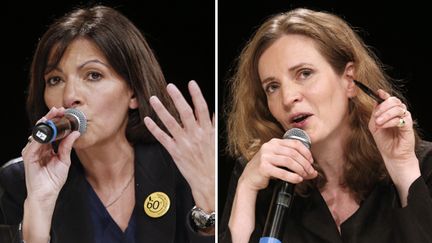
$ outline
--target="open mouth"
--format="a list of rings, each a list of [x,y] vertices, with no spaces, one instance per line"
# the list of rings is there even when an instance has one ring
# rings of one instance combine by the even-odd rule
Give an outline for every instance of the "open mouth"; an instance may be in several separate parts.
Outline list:
[[[312,115],[306,114],[302,114],[297,116],[296,116],[292,118],[291,122],[294,123],[300,123],[307,119],[307,118],[311,116]]]

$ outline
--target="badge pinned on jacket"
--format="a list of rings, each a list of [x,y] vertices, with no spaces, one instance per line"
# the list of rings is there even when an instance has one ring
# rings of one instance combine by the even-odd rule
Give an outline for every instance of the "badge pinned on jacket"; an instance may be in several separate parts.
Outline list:
[[[153,218],[157,218],[161,217],[166,214],[169,209],[170,205],[170,200],[168,196],[163,192],[153,192],[145,199],[144,204],[144,210],[147,215]]]

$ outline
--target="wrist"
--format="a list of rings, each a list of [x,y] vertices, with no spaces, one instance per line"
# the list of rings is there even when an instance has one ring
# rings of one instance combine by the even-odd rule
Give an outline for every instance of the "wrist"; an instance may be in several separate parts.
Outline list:
[[[23,238],[26,242],[39,242],[44,243],[49,242],[52,217],[56,202],[52,203],[48,201],[40,200],[34,200],[31,198],[26,198],[24,205],[24,212],[22,228]]]
[[[195,231],[200,232],[203,234],[208,235],[213,235],[215,230],[214,231],[215,225],[215,213],[214,211],[210,212],[207,212],[200,208],[196,206],[195,206],[191,209],[190,214],[191,224],[192,224]]]
[[[409,189],[414,181],[421,176],[419,165],[417,158],[414,160],[417,162],[409,163],[402,165],[397,165],[387,169],[394,185],[395,185],[397,191],[399,196],[400,202],[402,207],[408,206],[408,199]]]
[[[396,187],[407,188],[411,185],[413,181],[417,179],[421,174],[419,164],[419,162],[417,158],[413,158],[415,159],[406,160],[405,163],[390,162],[391,166],[387,166],[387,169],[392,180]]]
[[[212,181],[207,183],[201,184],[201,186],[195,186],[193,190],[192,188],[192,193],[196,206],[200,208],[206,212],[211,212],[215,211],[215,191],[214,178]]]

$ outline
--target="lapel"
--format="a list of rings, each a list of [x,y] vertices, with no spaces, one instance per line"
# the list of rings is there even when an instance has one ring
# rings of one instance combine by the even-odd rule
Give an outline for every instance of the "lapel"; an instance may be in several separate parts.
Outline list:
[[[87,194],[83,170],[78,160],[75,160],[70,169],[68,180],[63,188],[56,205],[53,217],[52,228],[52,242],[70,243],[74,243],[78,242],[83,243],[93,243],[93,233],[91,221],[89,214]]]
[[[136,183],[135,187],[136,199],[136,205],[135,205],[137,225],[136,231],[138,242],[174,242],[176,233],[176,174],[173,166],[175,166],[167,152],[156,143],[151,145],[137,145],[135,148],[135,177]],[[163,192],[169,197],[170,203],[170,207],[166,214],[158,218],[153,218],[147,215],[144,211],[144,201],[152,192]]]

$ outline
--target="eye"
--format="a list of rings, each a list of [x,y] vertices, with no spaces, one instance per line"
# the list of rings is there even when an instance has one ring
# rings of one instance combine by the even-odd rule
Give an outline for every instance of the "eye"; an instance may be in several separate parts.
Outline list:
[[[308,78],[313,74],[313,70],[309,69],[301,69],[300,71],[299,69],[298,79],[300,80],[304,80]]]
[[[51,77],[47,78],[45,82],[46,82],[47,86],[54,86],[58,84],[58,83],[62,81],[60,77],[58,76],[53,76],[55,77]]]
[[[267,83],[269,84],[265,85],[264,89],[266,94],[271,94],[275,92],[279,87],[279,84],[278,84],[274,82],[270,82],[272,83]]]
[[[87,75],[88,80],[93,81],[98,81],[103,78],[103,75],[101,73],[92,71],[93,72],[89,72]]]

